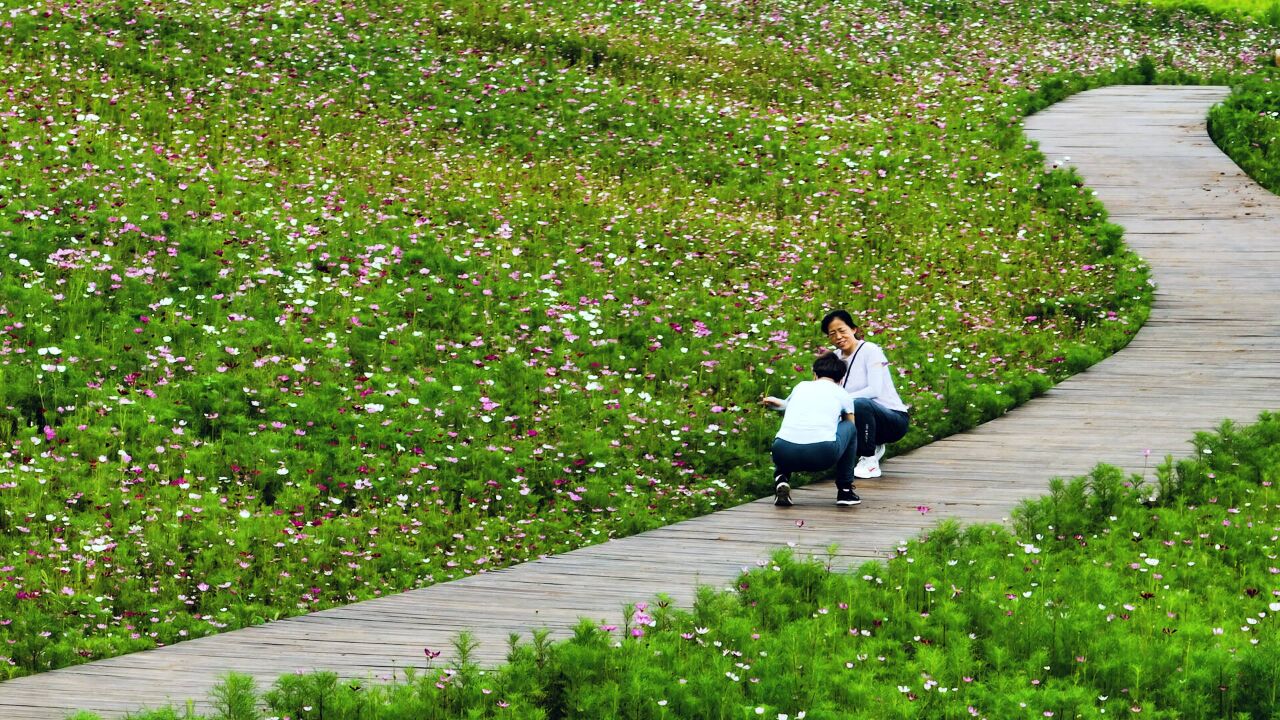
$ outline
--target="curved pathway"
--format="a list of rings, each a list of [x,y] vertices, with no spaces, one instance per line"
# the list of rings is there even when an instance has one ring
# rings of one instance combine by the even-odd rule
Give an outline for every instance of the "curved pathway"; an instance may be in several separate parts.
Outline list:
[[[70,709],[87,708],[112,718],[140,707],[204,699],[219,675],[232,670],[254,674],[266,686],[282,673],[324,668],[352,677],[384,677],[424,662],[423,647],[445,649],[459,630],[473,627],[483,663],[501,662],[509,633],[547,627],[561,637],[583,616],[618,622],[623,604],[666,592],[680,605],[691,606],[697,584],[730,585],[742,567],[766,559],[773,548],[791,543],[802,552],[824,555],[829,544],[838,544],[837,563],[848,565],[887,556],[899,543],[947,516],[970,522],[1004,520],[1021,499],[1044,493],[1050,474],[1080,475],[1102,460],[1137,473],[1166,454],[1185,455],[1192,431],[1213,429],[1224,416],[1248,423],[1263,409],[1280,409],[1280,200],[1255,185],[1215,148],[1203,129],[1207,108],[1228,92],[1214,87],[1112,87],[1078,95],[1026,120],[1026,128],[1051,163],[1069,157],[1126,231],[1126,241],[1150,262],[1159,287],[1151,318],[1128,348],[997,420],[890,461],[885,478],[858,483],[866,502],[856,509],[836,509],[828,482],[795,490],[796,507],[779,511],[767,499],[625,539],[407,593],[0,684],[0,717],[15,720],[62,718]]]

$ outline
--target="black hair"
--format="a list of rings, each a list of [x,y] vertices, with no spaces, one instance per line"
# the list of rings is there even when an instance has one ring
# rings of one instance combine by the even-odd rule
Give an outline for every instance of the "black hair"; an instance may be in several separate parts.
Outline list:
[[[819,378],[828,378],[838,382],[842,380],[847,371],[847,367],[844,361],[837,356],[835,352],[826,352],[814,360],[813,367],[813,372]]]
[[[827,334],[830,323],[837,319],[841,320],[857,334],[859,327],[852,317],[846,310],[838,309],[830,312],[825,315],[821,322],[821,330],[823,334]]]

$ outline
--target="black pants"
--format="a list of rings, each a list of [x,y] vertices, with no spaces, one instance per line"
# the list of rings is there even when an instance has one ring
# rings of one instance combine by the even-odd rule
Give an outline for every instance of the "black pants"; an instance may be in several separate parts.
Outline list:
[[[771,453],[775,469],[775,476],[781,476],[789,482],[792,472],[819,472],[835,467],[838,488],[853,488],[855,459],[854,452],[854,424],[846,420],[838,422],[836,440],[805,444],[794,443],[778,438],[774,440]]]
[[[907,412],[887,409],[872,400],[858,397],[854,400],[855,420],[855,455],[859,457],[873,455],[877,445],[884,445],[899,440],[906,434],[909,424],[909,416]]]

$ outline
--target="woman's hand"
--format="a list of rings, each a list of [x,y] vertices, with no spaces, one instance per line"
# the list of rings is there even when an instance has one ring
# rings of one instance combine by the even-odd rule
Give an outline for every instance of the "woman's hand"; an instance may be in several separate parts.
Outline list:
[[[770,408],[780,408],[785,404],[781,399],[771,396],[766,396],[761,399],[761,404]]]

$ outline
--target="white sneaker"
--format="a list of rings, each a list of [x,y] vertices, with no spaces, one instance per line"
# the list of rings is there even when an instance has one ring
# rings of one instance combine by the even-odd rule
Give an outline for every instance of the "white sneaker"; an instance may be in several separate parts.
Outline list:
[[[882,473],[879,462],[885,452],[885,445],[877,445],[872,456],[868,456],[860,457],[854,471],[855,478],[867,479],[880,477]]]

